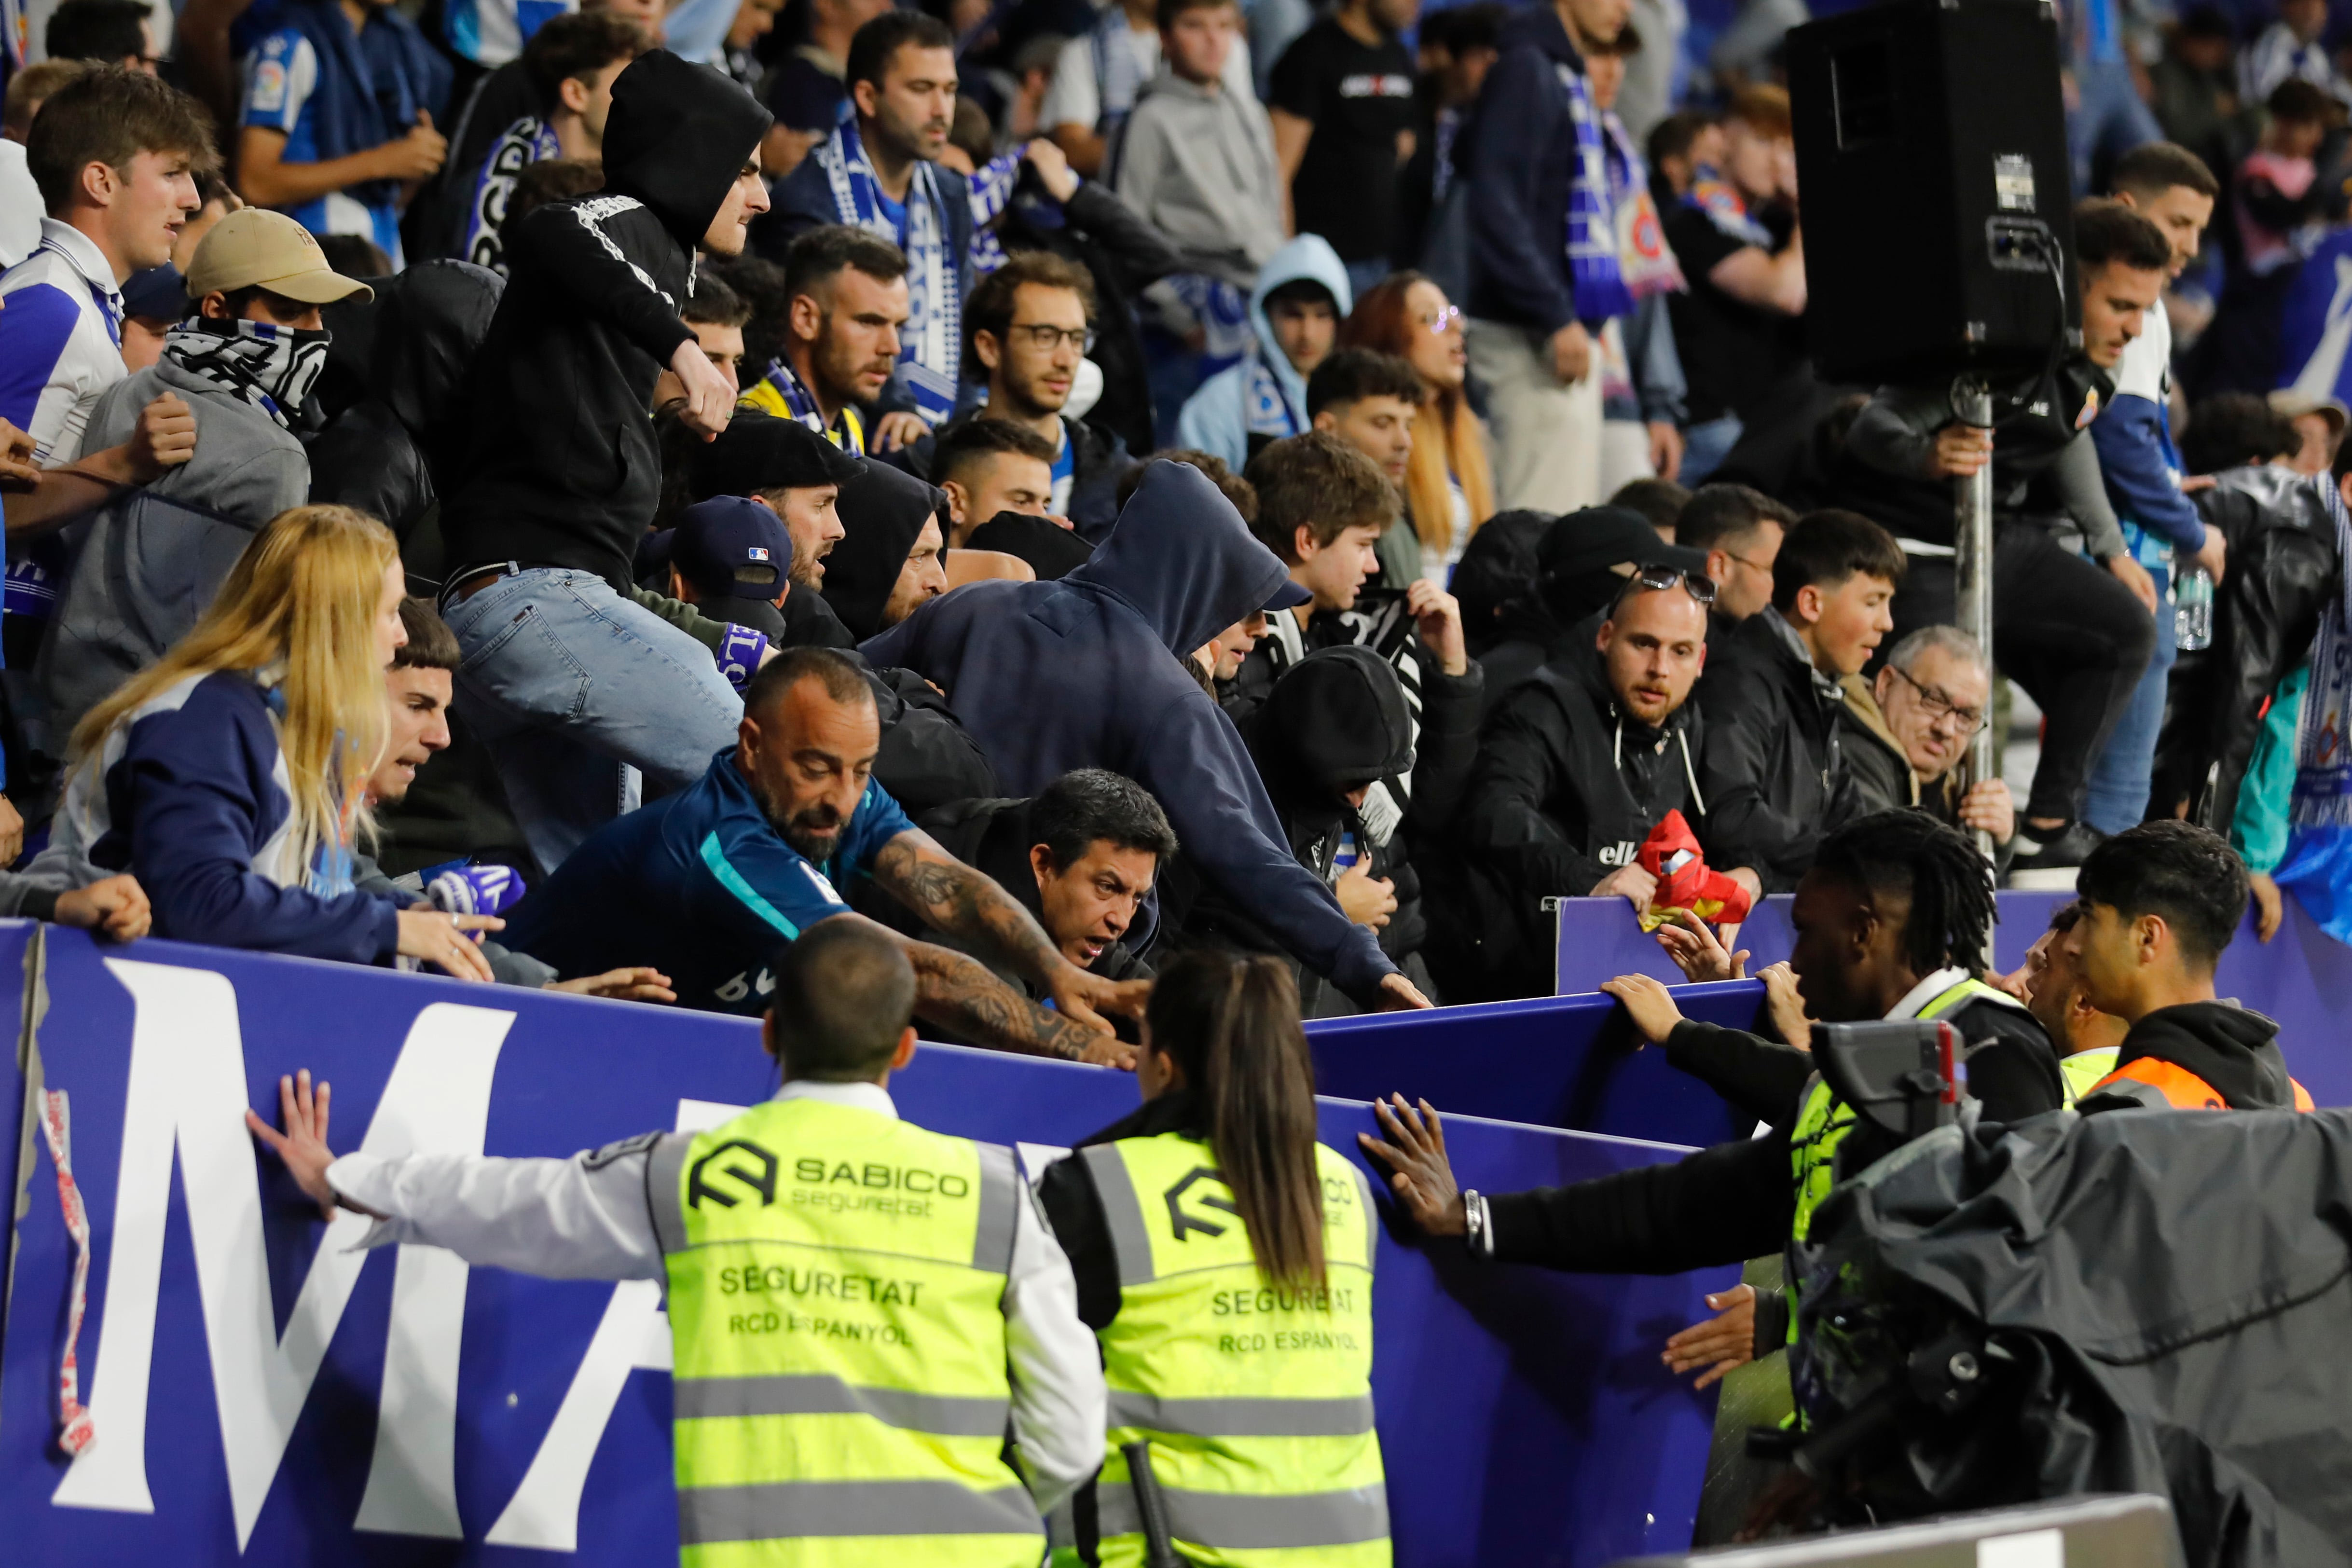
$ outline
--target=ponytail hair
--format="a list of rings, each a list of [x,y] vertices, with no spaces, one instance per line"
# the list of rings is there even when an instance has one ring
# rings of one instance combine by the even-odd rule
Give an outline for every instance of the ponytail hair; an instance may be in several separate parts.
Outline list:
[[[1206,1113],[1212,1149],[1247,1234],[1255,1260],[1269,1286],[1320,1289],[1326,1282],[1322,1187],[1317,1152],[1313,1067],[1300,1023],[1298,993],[1287,967],[1277,959],[1202,951],[1182,954],[1160,973],[1146,1011],[1149,1047],[1172,1057],[1183,1070],[1186,1084]]]

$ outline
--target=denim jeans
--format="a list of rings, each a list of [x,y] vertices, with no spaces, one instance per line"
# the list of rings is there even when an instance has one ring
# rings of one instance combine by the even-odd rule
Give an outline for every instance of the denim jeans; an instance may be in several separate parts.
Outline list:
[[[1692,489],[1704,483],[1733,448],[1744,432],[1744,424],[1737,415],[1726,414],[1715,419],[1689,426],[1685,432],[1685,449],[1677,482]]]
[[[2159,564],[2146,566],[2155,583],[2158,602],[2155,645],[2145,673],[2121,711],[2089,773],[2084,816],[2091,826],[2109,836],[2137,825],[2144,819],[2151,786],[2153,755],[2162,724],[2168,675],[2176,658],[2170,606],[2166,603],[2169,569]]]
[[[641,774],[666,794],[701,777],[718,751],[733,742],[742,705],[704,646],[617,593],[601,578],[579,570],[539,567],[509,574],[443,612],[464,656],[456,680],[457,701],[495,759],[510,807],[534,857],[551,872],[595,829],[637,805]]]

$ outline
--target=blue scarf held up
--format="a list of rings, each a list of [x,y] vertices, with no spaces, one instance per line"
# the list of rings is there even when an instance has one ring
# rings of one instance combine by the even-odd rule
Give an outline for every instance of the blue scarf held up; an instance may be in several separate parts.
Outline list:
[[[1567,212],[1566,248],[1578,317],[1590,327],[1633,311],[1636,303],[1623,279],[1619,259],[1619,244],[1601,116],[1591,100],[1589,79],[1563,63],[1555,63],[1559,84],[1570,98],[1578,154]]]

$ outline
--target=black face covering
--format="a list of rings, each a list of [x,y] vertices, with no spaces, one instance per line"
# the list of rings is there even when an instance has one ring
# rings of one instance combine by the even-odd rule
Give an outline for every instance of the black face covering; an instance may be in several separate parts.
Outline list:
[[[869,461],[863,475],[842,487],[836,504],[845,534],[826,558],[822,595],[854,637],[860,642],[882,631],[882,615],[925,522],[935,516],[944,497],[939,489],[886,464]]]

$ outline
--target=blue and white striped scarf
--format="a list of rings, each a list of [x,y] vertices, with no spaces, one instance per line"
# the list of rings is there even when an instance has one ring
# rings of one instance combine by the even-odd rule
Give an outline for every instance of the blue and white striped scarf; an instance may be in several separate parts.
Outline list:
[[[935,165],[917,162],[905,205],[906,228],[903,237],[884,211],[879,183],[858,138],[854,101],[845,101],[835,132],[814,153],[827,177],[838,222],[865,228],[900,246],[908,259],[909,317],[902,331],[898,379],[927,422],[937,427],[952,414],[957,399],[961,345],[959,286],[955,261],[947,254],[947,225]]]
[[[1561,88],[1570,97],[1578,153],[1567,212],[1566,249],[1579,319],[1592,328],[1612,318],[1630,314],[1636,305],[1621,272],[1618,237],[1601,117],[1591,101],[1589,79],[1562,62],[1554,64]]]
[[[1010,204],[1018,180],[1021,159],[1017,152],[999,155],[975,172],[968,180],[970,208],[974,227],[972,255],[976,276],[987,276],[1004,265],[1006,258],[992,226]]]
[[[2309,679],[2298,730],[2297,771],[2289,813],[2289,840],[2285,857],[2273,875],[2281,887],[2292,889],[2322,928],[2341,942],[2352,943],[2352,751],[2347,725],[2352,725],[2352,521],[2336,485],[2325,474],[2309,481],[2325,496],[2334,521],[2339,558],[2339,592],[2324,608],[2312,650]]]

